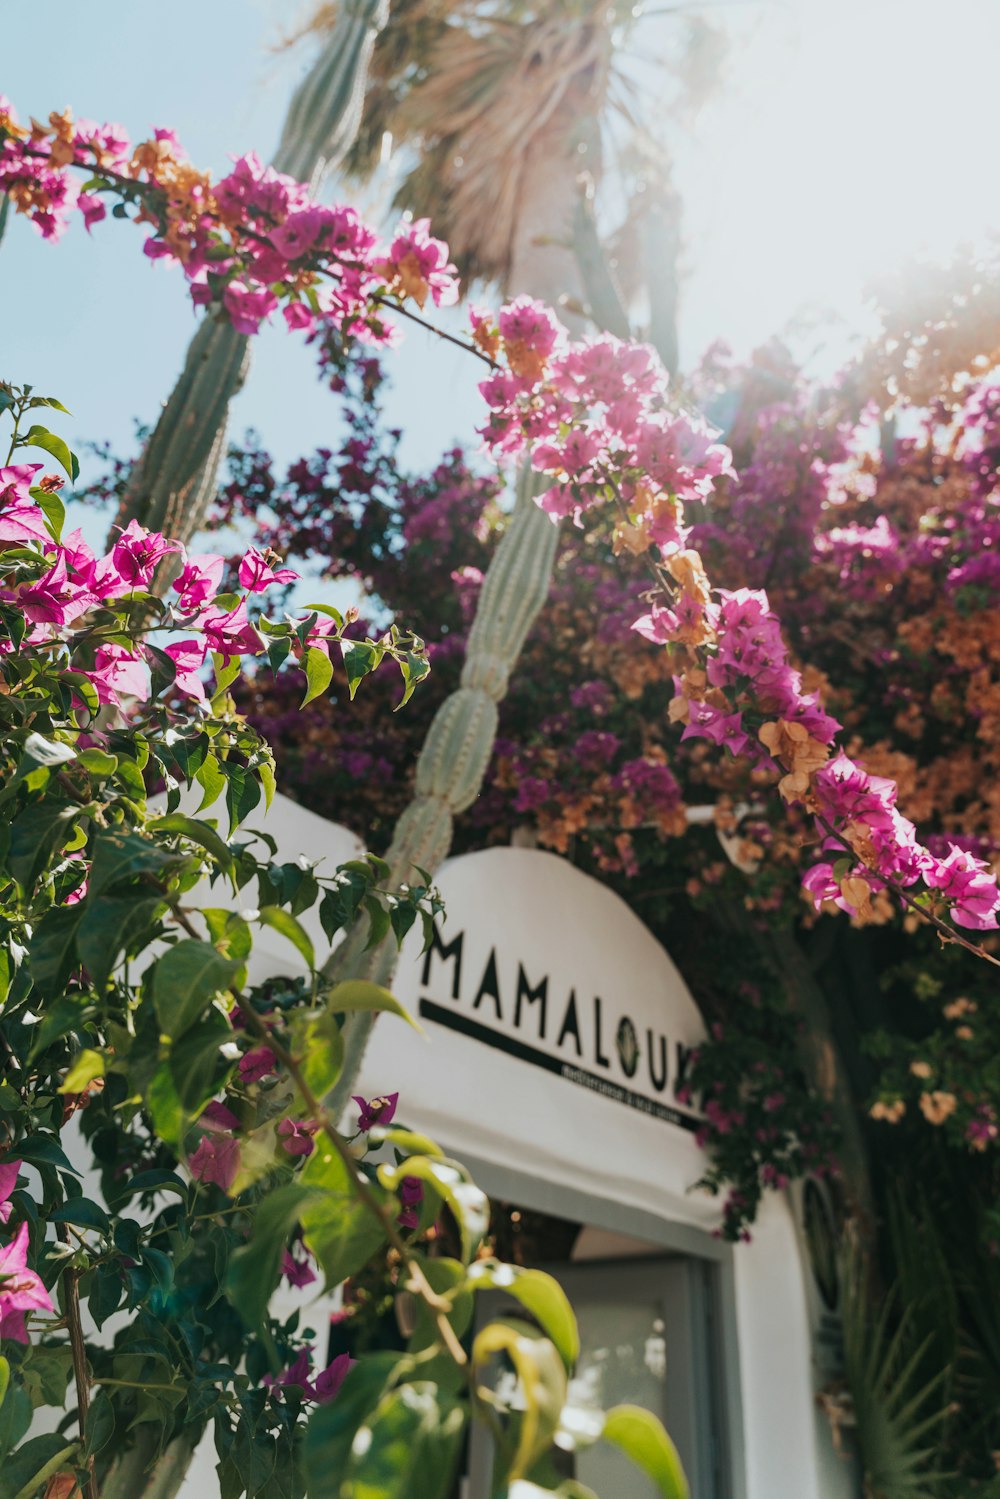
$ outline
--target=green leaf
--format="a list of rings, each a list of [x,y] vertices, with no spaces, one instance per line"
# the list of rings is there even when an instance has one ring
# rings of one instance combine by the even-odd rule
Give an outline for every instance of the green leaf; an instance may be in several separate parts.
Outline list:
[[[323,1098],[332,1088],[343,1070],[344,1044],[340,1028],[330,1011],[323,1010],[316,1012],[298,1012],[291,1015],[290,1024],[293,1053],[299,1060],[305,1083],[315,1097]]]
[[[59,1094],[81,1094],[91,1082],[105,1074],[105,1059],[103,1053],[91,1049],[87,1049],[77,1054],[67,1072],[63,1081],[58,1090]]]
[[[69,907],[50,909],[35,929],[29,947],[27,964],[34,989],[44,998],[54,998],[62,992],[76,963],[76,938],[84,905],[79,903]]]
[[[405,656],[401,657],[398,662],[404,685],[404,692],[400,702],[394,711],[399,711],[409,700],[417,684],[429,675],[431,668],[430,663],[427,659],[408,652]]]
[[[29,1439],[15,1452],[5,1459],[0,1475],[0,1499],[32,1499],[42,1484],[63,1468],[68,1467],[78,1448],[76,1440],[67,1444],[64,1434],[48,1433]]]
[[[306,678],[307,690],[299,707],[304,707],[325,691],[333,677],[333,667],[327,652],[318,647],[311,646],[306,649],[303,665]]]
[[[39,1133],[18,1141],[17,1150],[17,1157],[33,1165],[50,1165],[79,1177],[81,1172],[74,1167],[54,1137]]]
[[[203,796],[197,811],[201,812],[214,803],[225,788],[227,783],[217,756],[213,753],[208,753],[195,775],[195,779],[202,788]]]
[[[414,1257],[432,1289],[437,1295],[446,1297],[448,1303],[447,1318],[459,1340],[464,1336],[471,1324],[474,1313],[474,1297],[467,1284],[465,1266],[450,1257],[430,1258],[416,1253]],[[421,1297],[414,1296],[414,1329],[408,1345],[409,1353],[419,1353],[437,1346],[443,1350],[433,1362],[420,1361],[421,1378],[434,1379],[448,1388],[459,1389],[464,1383],[464,1374],[455,1364],[450,1354],[444,1351],[436,1316]]]
[[[116,1184],[114,1202],[115,1211],[120,1210],[121,1206],[132,1196],[142,1193],[174,1192],[185,1204],[188,1197],[188,1187],[175,1173],[163,1168],[156,1168],[139,1173],[121,1183]]]
[[[332,1476],[345,1472],[355,1438],[361,1426],[376,1408],[397,1370],[400,1355],[396,1352],[379,1352],[364,1356],[350,1369],[336,1400],[317,1408],[310,1417],[305,1434],[303,1446],[308,1499],[329,1499]]]
[[[272,803],[276,789],[276,780],[273,765],[269,760],[262,760],[257,767],[257,773],[264,790],[265,802],[265,807],[269,809]]]
[[[28,1062],[34,1062],[51,1043],[81,1026],[87,1013],[92,1007],[92,999],[87,993],[61,994],[52,1004],[47,1006],[41,1024],[36,1028]]]
[[[89,898],[94,899],[124,879],[144,875],[159,875],[170,864],[176,862],[176,855],[168,854],[142,833],[128,831],[102,831],[96,836],[90,877]]]
[[[106,753],[98,748],[94,747],[83,750],[78,757],[78,764],[90,775],[98,779],[104,779],[114,774],[118,766],[118,759],[116,755]]]
[[[343,1499],[444,1499],[451,1491],[466,1420],[464,1406],[429,1382],[406,1383],[386,1395],[364,1428],[365,1442],[355,1441],[341,1488]]]
[[[261,924],[278,932],[294,945],[311,971],[315,968],[315,955],[312,942],[304,928],[297,919],[281,907],[269,904],[259,911],[258,918]]]
[[[191,1121],[180,1100],[168,1058],[157,1066],[144,1092],[144,1102],[151,1116],[156,1134],[179,1153],[187,1129]]]
[[[110,1222],[104,1209],[97,1203],[82,1197],[71,1199],[51,1210],[47,1216],[47,1221],[53,1223],[69,1223],[78,1226],[97,1230],[104,1234],[110,1234]]]
[[[172,833],[181,835],[205,849],[224,870],[232,866],[232,853],[227,844],[210,824],[179,812],[174,812],[150,821],[148,828],[151,833]]]
[[[61,1406],[65,1404],[67,1388],[73,1371],[72,1360],[72,1351],[67,1345],[55,1346],[32,1343],[29,1360],[21,1365],[22,1377],[34,1407],[45,1404]]]
[[[232,1039],[232,1028],[228,1020],[213,1008],[170,1046],[169,1065],[177,1096],[186,1112],[192,1116],[198,1114],[218,1090],[233,1064],[224,1062],[220,1048]]]
[[[535,1319],[558,1351],[567,1370],[571,1371],[579,1355],[579,1338],[575,1315],[563,1289],[555,1279],[542,1271],[505,1264],[495,1259],[473,1263],[468,1272],[469,1283],[477,1290],[488,1289],[501,1291],[517,1300]]]
[[[37,488],[30,491],[45,516],[47,527],[54,541],[58,543],[60,541],[66,513],[65,504],[57,493],[43,491]]]
[[[267,1194],[258,1205],[254,1218],[252,1235],[248,1243],[236,1249],[231,1256],[226,1288],[228,1296],[248,1327],[256,1329],[264,1326],[269,1302],[279,1280],[283,1253],[301,1217],[304,1206],[321,1195],[320,1189],[292,1182]]]
[[[488,1324],[477,1336],[473,1345],[472,1358],[473,1367],[478,1370],[494,1354],[505,1354],[511,1361],[517,1374],[524,1407],[520,1421],[516,1448],[510,1462],[509,1475],[512,1480],[523,1477],[552,1443],[567,1394],[566,1370],[554,1346],[533,1328],[519,1320],[502,1318]]]
[[[212,652],[216,686],[215,695],[223,693],[236,679],[240,673],[240,660],[238,656],[226,657],[219,653]],[[220,596],[216,599],[217,607],[234,609],[238,602],[238,596],[232,595]]]
[[[376,668],[380,661],[383,653],[379,648],[367,642],[353,642],[341,641],[341,650],[348,679],[349,694],[352,701],[362,679]]]
[[[447,1159],[413,1155],[397,1166],[386,1163],[378,1167],[378,1179],[387,1190],[396,1191],[405,1176],[417,1177],[432,1187],[452,1211],[461,1233],[463,1259],[467,1264],[473,1258],[489,1227],[489,1202],[485,1195],[469,1178],[465,1170],[456,1163]]]
[[[386,1143],[405,1155],[424,1155],[444,1159],[444,1153],[437,1144],[426,1135],[396,1126],[383,1126],[375,1125],[368,1133],[368,1139],[373,1148]]]
[[[49,453],[62,467],[72,482],[75,482],[79,474],[79,462],[64,440],[38,424],[31,426],[18,445],[36,447]]]
[[[423,1034],[422,1027],[397,999],[387,990],[367,980],[346,980],[336,985],[324,995],[329,1008],[335,1013],[344,1012],[388,1012],[397,1015]]]
[[[228,988],[242,964],[225,958],[210,944],[194,939],[185,939],[162,955],[152,969],[152,989],[155,1008],[163,1032],[172,1039],[179,1037],[206,1009],[213,998]]]
[[[6,1395],[10,1379],[10,1364],[6,1358],[0,1355],[0,1407],[2,1407],[4,1399]]]
[[[237,828],[250,814],[259,803],[261,796],[260,786],[250,770],[227,761],[222,763],[221,769],[227,783],[226,794],[226,803],[230,819],[229,834],[230,838]]]
[[[642,1408],[630,1405],[620,1405],[607,1412],[602,1435],[604,1440],[617,1447],[637,1465],[656,1485],[663,1499],[690,1499],[688,1487],[675,1446],[657,1418]]]
[[[158,911],[165,908],[160,897],[136,893],[117,896],[103,896],[88,899],[81,908],[81,919],[77,934],[77,952],[96,989],[103,990],[121,955],[142,945]]]
[[[25,741],[24,752],[27,757],[36,764],[52,768],[69,762],[77,758],[77,751],[72,745],[59,741],[49,741],[36,732],[31,732]]]
[[[61,848],[68,839],[73,825],[81,815],[81,805],[64,801],[44,800],[30,805],[16,818],[11,827],[9,851],[6,862],[11,874],[24,891],[30,892],[56,849]]]
[[[376,948],[390,930],[390,919],[389,912],[376,895],[370,894],[364,897],[363,903],[369,917],[369,926],[365,950]]]
[[[30,1427],[32,1416],[32,1405],[29,1397],[24,1389],[15,1385],[9,1388],[5,1399],[0,1409],[0,1462],[4,1462],[9,1452],[21,1439]],[[6,1498],[0,1489],[0,1499]],[[0,1466],[0,1475],[5,1470]]]
[[[314,1152],[307,1158],[299,1179],[302,1185],[320,1189],[320,1194],[303,1209],[301,1220],[305,1240],[324,1272],[328,1287],[333,1288],[364,1267],[385,1241],[383,1226],[358,1199],[354,1182],[344,1162],[323,1134],[316,1137]],[[386,1200],[378,1187],[368,1184],[380,1202]]]

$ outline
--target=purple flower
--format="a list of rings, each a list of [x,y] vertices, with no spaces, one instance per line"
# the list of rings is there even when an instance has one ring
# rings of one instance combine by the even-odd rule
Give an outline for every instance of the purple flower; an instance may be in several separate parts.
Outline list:
[[[277,1064],[274,1055],[268,1047],[262,1046],[248,1052],[242,1056],[238,1064],[238,1070],[242,1083],[249,1084],[255,1082],[275,1072]]]
[[[54,1307],[39,1276],[27,1267],[28,1225],[23,1221],[19,1226],[12,1242],[0,1249],[0,1339],[7,1338],[26,1344],[28,1340],[25,1321],[26,1313],[32,1311],[53,1311]]]
[[[288,1386],[295,1386],[302,1390],[304,1398],[326,1404],[336,1396],[354,1362],[348,1353],[340,1354],[323,1370],[318,1373],[314,1381],[310,1381],[313,1345],[305,1345],[291,1364],[277,1376],[266,1374],[261,1383],[272,1389]]]
[[[238,1141],[228,1135],[206,1134],[188,1160],[188,1168],[195,1179],[207,1184],[213,1183],[228,1193],[236,1176],[240,1163],[240,1149]]]
[[[295,1121],[287,1118],[278,1123],[277,1134],[281,1139],[288,1154],[292,1156],[308,1156],[314,1150],[313,1137],[319,1128],[318,1123],[311,1121]]]
[[[345,1352],[335,1357],[328,1367],[318,1374],[313,1385],[314,1397],[318,1403],[327,1403],[337,1395],[350,1369],[355,1361]]]
[[[282,1262],[282,1273],[293,1287],[300,1288],[315,1282],[317,1278],[316,1274],[307,1260],[297,1260],[292,1251],[286,1250],[283,1255]]]
[[[397,1092],[388,1095],[375,1097],[369,1101],[358,1095],[353,1095],[352,1099],[359,1107],[358,1130],[365,1133],[377,1124],[385,1126],[391,1122],[395,1114],[399,1096]]]
[[[403,1208],[397,1218],[399,1226],[410,1229],[416,1228],[418,1224],[418,1214],[417,1209],[423,1200],[424,1194],[423,1183],[418,1177],[406,1176],[401,1181],[399,1187],[399,1197]]]
[[[214,1133],[239,1130],[240,1122],[236,1115],[224,1105],[217,1101],[212,1101],[206,1106],[198,1120],[199,1127]]]

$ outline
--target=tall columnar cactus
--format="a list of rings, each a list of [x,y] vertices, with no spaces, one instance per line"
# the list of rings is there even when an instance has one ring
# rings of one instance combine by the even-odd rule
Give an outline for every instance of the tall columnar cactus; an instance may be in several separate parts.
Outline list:
[[[230,403],[245,381],[250,362],[249,341],[226,322],[207,315],[191,342],[183,369],[130,480],[117,522],[125,525],[132,518],[188,542],[202,525],[223,450]],[[387,21],[389,0],[345,0],[323,42],[321,52],[293,95],[274,165],[279,170],[313,184],[338,165],[355,137],[360,120],[368,64],[377,34]]]
[[[444,861],[452,843],[454,817],[472,803],[480,789],[492,754],[498,722],[498,704],[506,692],[510,674],[549,591],[558,533],[550,517],[535,504],[536,479],[528,466],[521,470],[515,507],[509,526],[488,569],[468,645],[459,687],[442,703],[431,724],[417,763],[414,798],[398,820],[387,857],[395,883],[413,881],[415,866],[432,872]],[[328,977],[366,977],[384,985],[390,981],[398,955],[391,938],[366,951],[366,919],[362,919],[326,965]],[[375,1019],[370,1014],[350,1015],[345,1030],[345,1064],[330,1106],[344,1106],[355,1084]]]
[[[515,507],[507,530],[488,568],[470,635],[460,685],[438,709],[418,761],[414,799],[398,821],[388,856],[394,879],[412,882],[415,866],[433,873],[451,849],[454,816],[472,803],[479,791],[493,750],[500,701],[529,632],[548,595],[559,534],[550,517],[535,504],[538,483],[528,466],[521,470]],[[522,186],[526,230],[515,249],[507,294],[531,293],[555,304],[563,294],[578,299],[583,289],[572,249],[572,226],[580,194],[572,164],[585,130],[568,102],[563,125],[564,152],[534,163]],[[384,984],[390,980],[398,955],[391,939],[367,952],[365,917],[326,964],[328,977],[367,977]],[[354,1088],[375,1017],[361,1013],[346,1018],[344,1068],[329,1101],[333,1112],[344,1107]]]

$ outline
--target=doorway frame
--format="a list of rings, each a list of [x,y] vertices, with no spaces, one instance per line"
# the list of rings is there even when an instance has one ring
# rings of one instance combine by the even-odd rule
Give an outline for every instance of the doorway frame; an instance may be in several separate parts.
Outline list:
[[[490,1197],[512,1202],[521,1207],[645,1241],[654,1256],[667,1251],[703,1262],[710,1280],[707,1301],[713,1313],[710,1356],[715,1376],[715,1406],[718,1418],[718,1439],[722,1448],[721,1468],[729,1485],[726,1499],[747,1499],[742,1398],[733,1246],[715,1237],[706,1230],[672,1220],[622,1202],[539,1177],[531,1172],[488,1161],[467,1152],[457,1140],[453,1147],[476,1182]]]

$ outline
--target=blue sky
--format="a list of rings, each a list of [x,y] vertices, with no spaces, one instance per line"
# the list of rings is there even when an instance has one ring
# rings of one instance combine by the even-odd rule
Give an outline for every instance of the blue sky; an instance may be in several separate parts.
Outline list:
[[[725,86],[677,152],[677,171],[686,211],[685,281],[682,304],[682,355],[689,365],[714,337],[726,337],[742,353],[782,328],[804,307],[822,310],[821,365],[838,363],[864,322],[862,286],[923,243],[933,255],[996,227],[985,144],[994,135],[993,70],[1000,47],[1000,7],[995,0],[951,0],[946,18],[935,0],[787,0],[779,6],[744,2],[724,8],[736,30]],[[308,47],[284,52],[275,45],[302,12],[274,0],[174,0],[169,8],[119,0],[37,0],[4,10],[4,55],[11,66],[0,82],[23,117],[71,104],[76,113],[120,121],[135,139],[155,124],[173,125],[196,164],[220,173],[231,151],[273,152],[290,92],[309,59]],[[24,221],[13,220],[1,247],[0,370],[60,397],[74,414],[60,429],[72,443],[89,436],[128,450],[135,416],[150,421],[171,387],[195,324],[181,276],[141,255],[142,231],[108,220],[89,237],[77,221],[60,245],[45,245]],[[336,405],[315,380],[312,353],[279,326],[259,337],[250,378],[234,409],[233,430],[254,426],[283,461],[329,441],[335,431]],[[469,359],[408,328],[404,350],[390,361],[396,389],[391,416],[405,429],[405,454],[415,464],[429,463],[455,438],[470,439],[480,414]],[[666,23],[649,21],[634,40],[651,98],[656,98],[656,57]],[[941,203],[929,184],[948,185]]]

